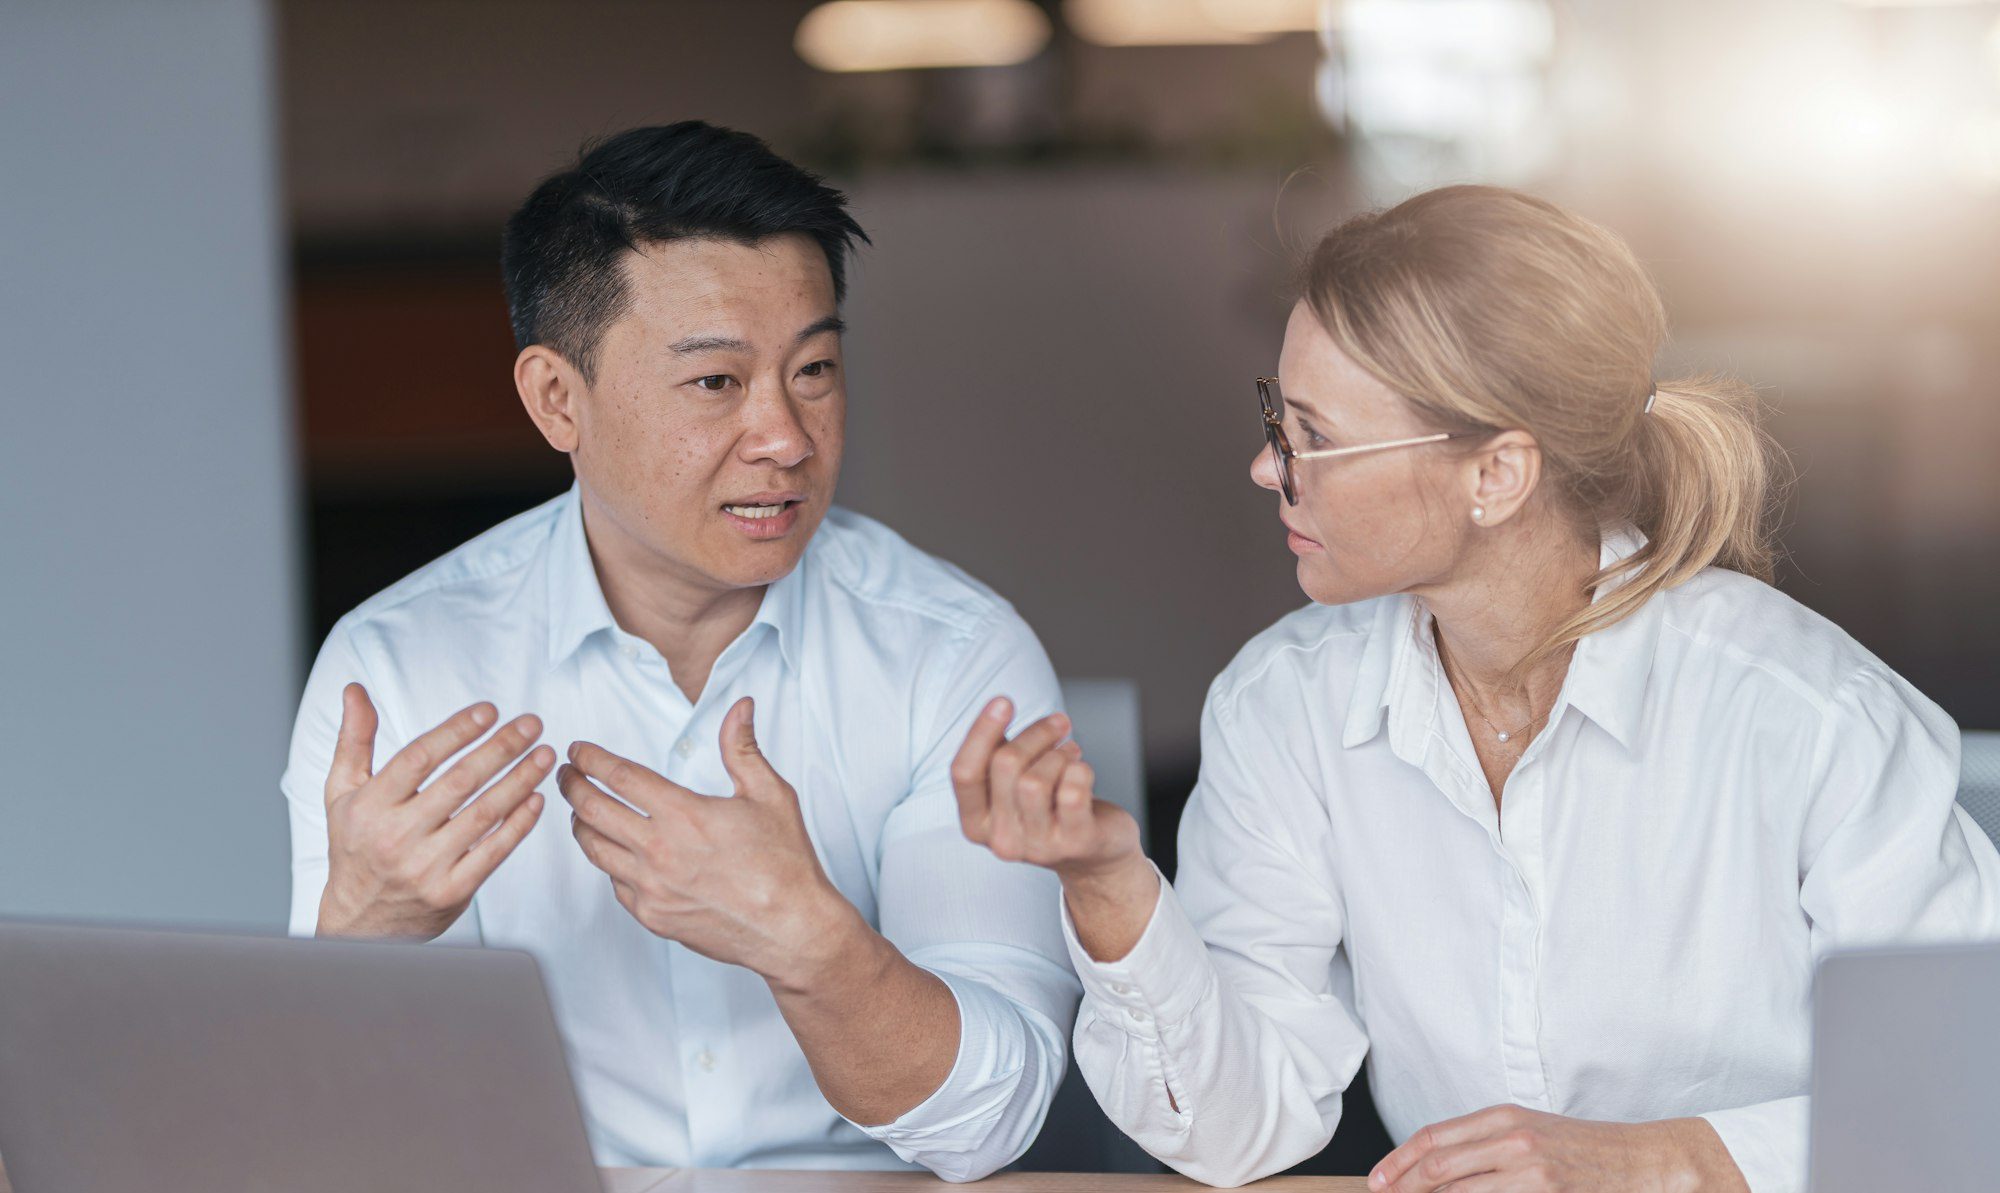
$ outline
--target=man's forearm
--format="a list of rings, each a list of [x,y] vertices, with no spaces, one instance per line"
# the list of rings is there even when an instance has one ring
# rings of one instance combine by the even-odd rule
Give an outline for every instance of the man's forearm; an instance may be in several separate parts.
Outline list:
[[[824,940],[826,959],[770,984],[780,1009],[807,1058],[819,1087],[834,1109],[858,1124],[872,1126],[890,1123],[930,1097],[950,1075],[960,1047],[960,1021],[955,996],[940,978],[913,963],[855,913]]]

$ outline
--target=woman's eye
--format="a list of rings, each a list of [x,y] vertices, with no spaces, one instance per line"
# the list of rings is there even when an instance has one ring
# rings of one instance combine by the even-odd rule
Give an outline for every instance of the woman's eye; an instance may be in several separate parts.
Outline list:
[[[697,379],[694,383],[699,387],[710,392],[719,392],[726,388],[730,379],[727,375],[709,375]]]

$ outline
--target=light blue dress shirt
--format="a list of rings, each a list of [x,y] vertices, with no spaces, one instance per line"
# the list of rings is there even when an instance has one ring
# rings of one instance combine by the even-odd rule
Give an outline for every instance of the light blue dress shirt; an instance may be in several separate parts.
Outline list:
[[[533,711],[558,752],[586,738],[706,795],[731,793],[716,739],[723,714],[742,695],[755,696],[760,746],[798,792],[807,826],[829,880],[910,960],[941,977],[957,1000],[962,1031],[953,1071],[928,1099],[889,1125],[857,1127],[827,1104],[762,978],[652,935],[617,904],[607,878],[582,856],[551,778],[541,819],[443,939],[525,948],[543,964],[599,1162],[608,1165],[891,1169],[919,1164],[948,1179],[976,1179],[1014,1160],[1035,1137],[1061,1075],[1080,988],[1064,955],[1056,879],[1036,867],[1000,862],[962,837],[947,767],[971,721],[996,693],[1014,698],[1022,725],[1060,707],[1058,683],[1039,641],[1008,604],[977,582],[861,515],[831,509],[796,570],[768,588],[754,623],[721,653],[699,699],[690,705],[652,645],[620,629],[602,598],[574,490],[492,529],[369,600],[337,623],[307,683],[282,784],[290,808],[293,860],[292,932],[312,934],[328,868],[323,793],[347,681],[365,683],[381,715],[376,764],[465,704],[491,700],[504,718]]]

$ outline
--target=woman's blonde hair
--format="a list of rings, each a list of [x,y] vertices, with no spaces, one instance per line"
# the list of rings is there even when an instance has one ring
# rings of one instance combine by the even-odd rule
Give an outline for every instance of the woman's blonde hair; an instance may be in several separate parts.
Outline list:
[[[1325,235],[1304,262],[1304,298],[1342,351],[1442,430],[1526,430],[1541,446],[1544,474],[1562,511],[1597,531],[1629,523],[1648,536],[1644,548],[1593,577],[1591,589],[1625,578],[1521,660],[1519,670],[1630,614],[1654,594],[1716,564],[1769,581],[1775,557],[1769,519],[1785,458],[1762,428],[1757,393],[1740,381],[1711,374],[1661,382],[1651,406],[1653,362],[1666,337],[1666,319],[1658,293],[1643,267],[1619,236],[1545,201],[1500,187],[1454,186],[1423,193],[1387,210],[1353,218]]]

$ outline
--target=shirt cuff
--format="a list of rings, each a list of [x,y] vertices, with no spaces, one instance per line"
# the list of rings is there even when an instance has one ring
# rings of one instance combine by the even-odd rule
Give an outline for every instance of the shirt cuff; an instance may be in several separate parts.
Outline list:
[[[1799,1096],[1701,1115],[1715,1130],[1753,1193],[1801,1193],[1805,1186],[1806,1148],[1809,1097]]]
[[[960,1028],[959,1045],[953,1068],[938,1088],[922,1102],[888,1124],[874,1125],[854,1124],[870,1137],[888,1145],[902,1160],[924,1164],[948,1179],[952,1174],[934,1167],[939,1153],[961,1152],[969,1162],[1012,1102],[1027,1062],[1031,1034],[1019,1007],[998,991],[973,978],[925,967],[949,988],[957,1004]]]
[[[1138,1037],[1156,1037],[1160,1025],[1180,1023],[1215,989],[1218,979],[1202,938],[1179,903],[1171,885],[1161,875],[1159,896],[1145,930],[1128,955],[1114,962],[1095,961],[1080,945],[1065,899],[1062,910],[1064,939],[1087,999],[1098,1009],[1099,1017]]]

